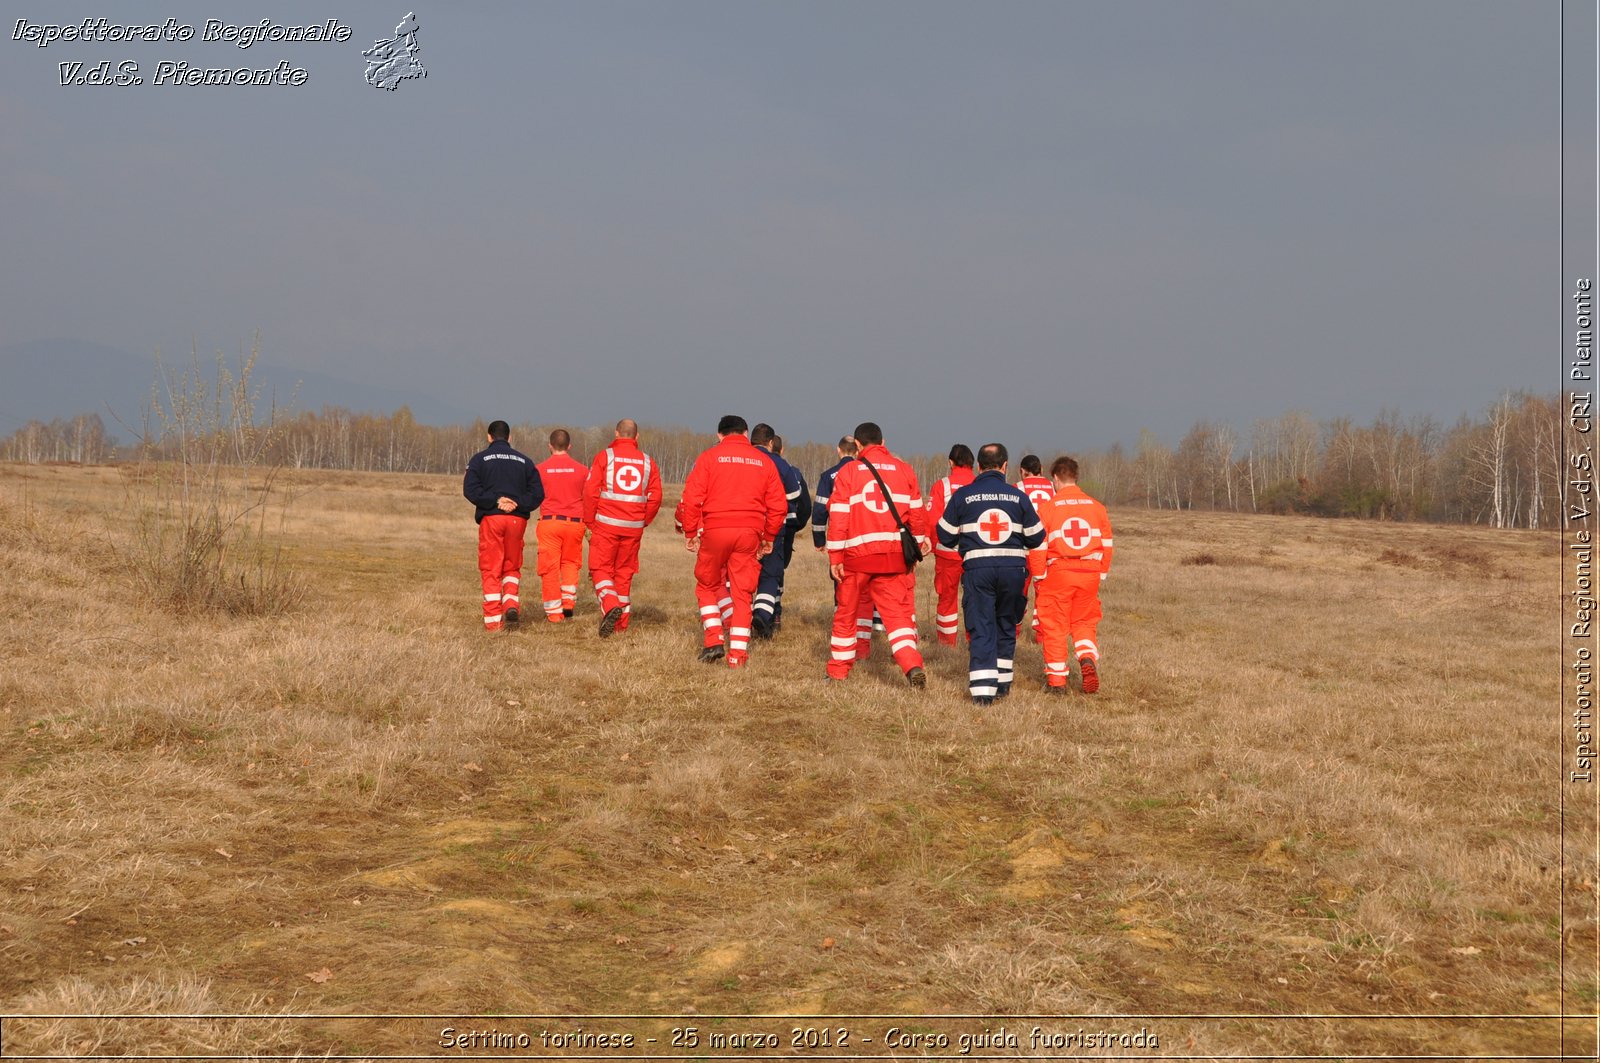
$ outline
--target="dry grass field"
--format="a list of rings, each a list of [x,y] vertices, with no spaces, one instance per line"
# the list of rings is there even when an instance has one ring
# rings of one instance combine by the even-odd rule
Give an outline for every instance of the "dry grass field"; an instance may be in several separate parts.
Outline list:
[[[982,1015],[960,1027],[1150,1029],[1165,1055],[1555,1055],[1559,1021],[1459,1018],[1560,1012],[1564,903],[1568,1011],[1594,1011],[1594,860],[1560,856],[1559,548],[1553,534],[1285,518],[1116,511],[1117,563],[1105,590],[1103,692],[1051,700],[1039,691],[1039,647],[1019,646],[1017,693],[982,713],[965,699],[965,655],[931,645],[930,571],[918,591],[930,688],[907,689],[882,648],[842,686],[822,683],[831,597],[821,559],[806,545],[790,568],[786,624],[741,673],[700,664],[690,562],[665,515],[647,536],[632,631],[600,642],[592,596],[572,623],[487,636],[479,620],[474,528],[454,477],[286,472],[288,556],[307,593],[289,613],[255,618],[167,610],[138,589],[126,562],[136,491],[124,469],[0,466],[0,1013],[34,1015],[218,1013],[260,1015],[255,1021],[9,1019],[3,1054],[431,1052],[441,1024],[278,1017],[375,1013],[700,1015],[703,1030],[789,1031],[797,1022],[715,1019],[714,1015]],[[852,1019],[853,1049],[879,1055],[888,1020]],[[663,1032],[693,1019],[590,1022],[593,1029]],[[1017,1016],[1179,1016],[1039,1021]],[[1595,1024],[1569,1023],[1574,1049]],[[525,598],[536,600],[531,544]]]

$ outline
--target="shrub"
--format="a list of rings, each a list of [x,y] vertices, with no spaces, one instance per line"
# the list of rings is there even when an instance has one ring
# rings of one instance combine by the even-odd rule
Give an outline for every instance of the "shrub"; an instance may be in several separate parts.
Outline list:
[[[256,423],[255,407],[259,389],[249,381],[259,350],[254,346],[235,373],[218,356],[215,378],[207,381],[197,362],[182,373],[159,367],[145,426],[140,469],[133,479],[129,510],[133,522],[128,565],[145,594],[177,610],[218,610],[237,615],[271,615],[292,609],[304,598],[305,582],[289,567],[269,525],[275,514],[278,530],[287,514],[289,498],[273,491],[281,466],[265,460],[279,431],[275,409],[265,424]]]

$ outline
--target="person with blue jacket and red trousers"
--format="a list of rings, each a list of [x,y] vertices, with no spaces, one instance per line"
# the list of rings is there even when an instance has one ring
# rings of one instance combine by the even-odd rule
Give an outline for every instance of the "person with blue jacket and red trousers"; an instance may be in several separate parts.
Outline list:
[[[956,490],[937,524],[940,545],[958,550],[962,559],[963,610],[969,642],[969,692],[975,705],[988,705],[1009,694],[1014,676],[1014,658],[1017,630],[1025,605],[1030,553],[1043,550],[1044,528],[1030,500],[1022,491],[1006,482],[1007,450],[1002,444],[992,443],[981,447],[977,456],[979,472],[972,483]]]
[[[475,516],[479,529],[479,567],[482,580],[484,630],[493,631],[518,624],[520,612],[520,578],[526,529],[529,518],[544,500],[544,490],[534,461],[509,445],[509,423],[496,419],[487,428],[488,447],[471,457],[464,474],[463,495],[475,505]]]

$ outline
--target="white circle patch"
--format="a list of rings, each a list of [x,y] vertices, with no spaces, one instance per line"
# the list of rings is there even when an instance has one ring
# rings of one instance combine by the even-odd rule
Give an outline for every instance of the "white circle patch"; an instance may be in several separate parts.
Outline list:
[[[999,508],[992,508],[983,512],[976,524],[980,536],[990,544],[997,545],[1008,540],[1013,535],[1014,525],[1009,515]]]

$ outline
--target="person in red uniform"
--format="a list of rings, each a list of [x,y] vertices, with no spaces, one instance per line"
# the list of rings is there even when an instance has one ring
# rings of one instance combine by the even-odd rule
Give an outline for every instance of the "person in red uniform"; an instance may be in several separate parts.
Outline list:
[[[705,637],[699,660],[709,663],[725,657],[730,668],[746,664],[751,633],[752,599],[760,574],[759,560],[771,551],[788,515],[788,498],[775,465],[749,442],[747,421],[736,415],[726,415],[717,424],[718,443],[698,456],[687,478],[683,492],[682,525],[688,550],[699,553],[695,564],[696,592]],[[732,598],[727,630],[724,650],[723,596]]]
[[[571,441],[569,432],[561,427],[550,432],[548,440],[550,457],[536,466],[546,493],[536,530],[538,552],[537,571],[541,579],[542,604],[548,622],[560,622],[573,615],[584,542],[583,495],[589,469],[568,454]]]
[[[1078,463],[1070,457],[1059,457],[1052,463],[1053,497],[1037,508],[1046,534],[1045,550],[1029,556],[1030,573],[1036,582],[1036,611],[1039,621],[1048,692],[1066,693],[1071,658],[1078,658],[1081,691],[1089,695],[1099,690],[1097,625],[1103,613],[1097,593],[1111,566],[1113,543],[1111,524],[1104,506],[1077,487]]]
[[[936,638],[942,645],[957,645],[960,618],[959,605],[962,571],[961,557],[958,550],[944,547],[936,542],[934,546],[934,573]],[[949,474],[932,484],[926,511],[931,522],[941,516],[955,489],[971,483],[975,477],[973,452],[966,444],[956,443],[949,451]]]
[[[1027,454],[1019,461],[1019,469],[1023,474],[1016,485],[1029,499],[1037,511],[1054,495],[1054,486],[1050,478],[1044,476],[1041,459],[1036,454]],[[1035,604],[1030,633],[1036,643],[1039,639],[1040,624],[1036,604]],[[1031,588],[1025,587],[1025,598]]]
[[[913,687],[925,687],[926,677],[918,645],[914,612],[915,575],[902,550],[901,524],[908,528],[925,554],[929,548],[927,516],[913,467],[887,450],[879,425],[865,421],[852,433],[860,448],[855,460],[845,462],[835,475],[831,489],[826,540],[830,571],[837,583],[836,602],[827,675],[830,680],[846,679],[857,656],[859,623],[876,609],[885,627],[893,658]]]
[[[639,547],[645,528],[654,520],[662,504],[663,492],[658,465],[637,446],[638,424],[627,417],[617,423],[613,443],[596,455],[588,477],[583,500],[583,518],[591,534],[589,553],[590,577],[603,613],[598,630],[602,639],[627,629],[631,613],[631,582],[638,569]]]
[[[1051,479],[1044,476],[1041,459],[1037,455],[1027,454],[1019,461],[1019,468],[1022,474],[1016,485],[1029,499],[1037,510],[1039,506],[1050,499],[1054,493],[1054,485]]]
[[[509,424],[497,419],[487,426],[488,447],[471,457],[463,477],[463,495],[474,504],[479,531],[478,559],[483,591],[483,623],[488,632],[515,627],[519,618],[519,592],[526,526],[532,512],[540,506],[545,493],[534,461],[509,445]]]

